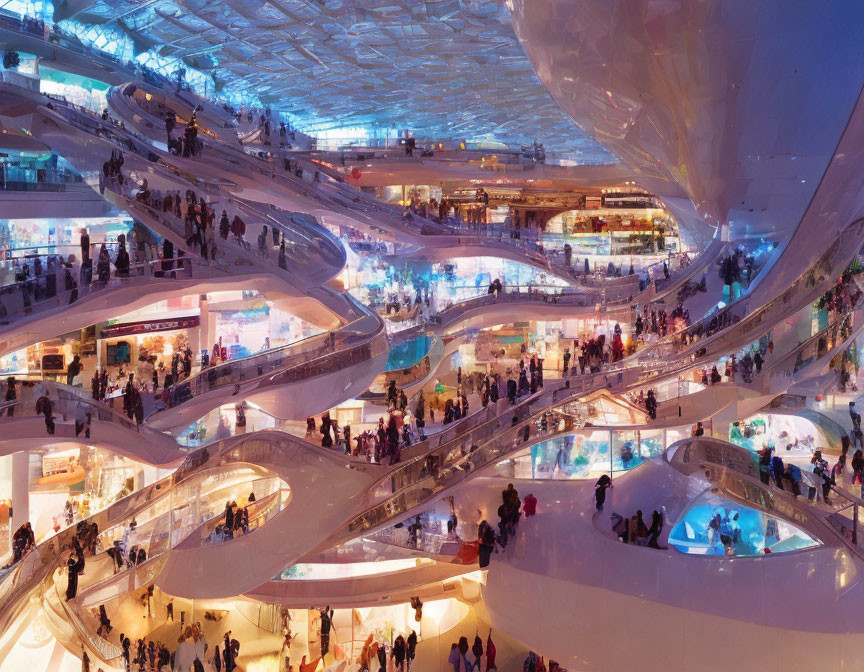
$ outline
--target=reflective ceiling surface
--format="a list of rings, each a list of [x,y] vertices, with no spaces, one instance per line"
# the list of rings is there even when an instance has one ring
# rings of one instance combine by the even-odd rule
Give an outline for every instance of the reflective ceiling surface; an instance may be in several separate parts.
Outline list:
[[[155,48],[162,56],[181,58],[190,66],[211,74],[219,85],[252,89],[267,102],[295,113],[300,126],[338,127],[375,126],[415,130],[419,136],[452,139],[488,138],[517,143],[543,142],[548,153],[561,152],[589,164],[613,161],[614,157],[578,128],[558,106],[538,78],[515,35],[506,5],[499,0],[69,0],[55,3],[55,17],[90,24],[109,25],[132,36],[140,50]]]

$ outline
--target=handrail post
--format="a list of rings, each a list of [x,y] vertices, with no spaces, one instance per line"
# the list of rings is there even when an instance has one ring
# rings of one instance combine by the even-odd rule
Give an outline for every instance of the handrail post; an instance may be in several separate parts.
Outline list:
[[[853,519],[852,536],[852,540],[853,544],[857,546],[858,542],[857,540],[858,526],[859,505],[856,500],[853,506]]]

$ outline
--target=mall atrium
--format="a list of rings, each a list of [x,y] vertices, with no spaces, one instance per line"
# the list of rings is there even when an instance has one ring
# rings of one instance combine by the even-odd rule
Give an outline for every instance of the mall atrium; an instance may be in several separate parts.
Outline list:
[[[864,330],[864,3],[701,0],[0,0],[0,672],[481,672],[809,670],[845,672],[864,669],[864,390],[858,385]]]

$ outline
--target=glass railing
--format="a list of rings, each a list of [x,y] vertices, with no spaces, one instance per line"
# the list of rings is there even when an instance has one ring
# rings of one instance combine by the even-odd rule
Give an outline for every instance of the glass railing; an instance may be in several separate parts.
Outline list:
[[[757,456],[748,450],[720,440],[703,437],[683,440],[667,449],[666,459],[670,465],[688,475],[698,472],[704,473],[711,483],[721,488],[724,493],[762,510],[777,514],[814,534],[823,541],[833,538],[860,558],[864,559],[864,537],[859,532],[864,501],[835,484],[830,484],[830,492],[835,501],[828,503],[819,502],[818,498],[796,497],[794,493],[776,487],[772,479],[767,483],[761,480]]]
[[[685,266],[681,266],[675,271],[670,267],[670,276],[667,280],[662,273],[662,261],[649,270],[649,276],[653,279],[656,292],[663,292],[685,280],[693,277],[706,268],[710,268],[712,263],[732,244],[723,241],[719,231],[709,245],[697,258]]]
[[[782,376],[790,379],[800,370],[834,350],[850,338],[862,325],[861,321],[864,316],[864,300],[859,299],[852,311],[841,315],[815,334],[801,342],[787,353],[768,366],[764,367],[757,379],[768,380],[773,376]]]
[[[182,449],[171,437],[142,425],[138,425],[133,419],[105,404],[93,399],[81,388],[72,387],[49,381],[40,381],[37,385],[41,385],[52,406],[51,415],[54,421],[54,432],[53,436],[57,438],[79,436],[84,430],[75,433],[75,423],[79,415],[90,414],[90,420],[113,424],[144,436],[153,443],[163,448],[175,448],[178,452]],[[0,403],[0,427],[4,422],[27,418],[45,418],[44,413],[36,410],[37,398],[17,399]],[[20,393],[26,391],[22,386]]]
[[[418,361],[408,366],[381,372],[367,391],[378,398],[385,394],[390,381],[395,381],[397,388],[401,389],[418,382],[430,374],[442,361],[444,353],[444,344],[439,338],[433,338],[432,344],[428,352]],[[363,394],[364,398],[370,396],[370,394]]]
[[[113,142],[125,151],[130,151],[150,160],[156,158],[148,139],[128,128],[122,127],[112,120],[104,121],[91,110],[69,102],[62,98],[46,95],[51,100],[50,109],[46,109],[45,114],[53,113],[78,130]]]
[[[186,549],[198,546],[220,544],[251,533],[260,528],[274,516],[285,508],[290,500],[290,487],[285,482],[278,478],[274,478],[266,485],[257,482],[254,488],[256,495],[256,501],[249,503],[244,507],[248,514],[248,520],[243,527],[234,527],[230,530],[225,529],[226,517],[224,513],[210,519],[201,525],[196,532],[186,535],[182,542],[175,546],[179,549]]]
[[[377,543],[406,549],[422,551],[434,555],[442,555],[455,558],[459,552],[462,542],[453,535],[448,535],[426,530],[419,531],[416,536],[416,541],[412,541],[406,528],[398,529],[389,527],[366,536],[364,539]]]
[[[103,662],[110,664],[114,662],[122,665],[122,649],[118,646],[98,635],[85,625],[73,606],[68,603],[61,594],[59,584],[55,582],[53,589],[54,593],[52,600],[59,607],[74,629],[84,637],[88,645]]]
[[[295,227],[286,235],[282,222],[252,206],[244,204],[231,207],[236,210],[244,210],[260,221],[250,222],[247,231],[257,237],[256,228],[267,222],[272,226],[278,226],[285,237],[286,263],[291,264],[278,272],[301,273],[304,278],[321,272],[322,267],[328,277],[334,276],[344,265],[345,255],[332,240],[322,237],[313,237]],[[186,223],[172,213],[161,211],[135,197],[128,179],[122,188],[114,181],[105,183],[106,188],[124,200],[124,209],[141,217],[151,218],[181,237],[186,239]],[[248,241],[237,242],[232,235],[226,239],[216,238],[216,264],[225,267],[239,267],[260,268],[262,257],[255,252]],[[272,269],[277,269],[278,253],[271,249],[269,239],[264,258]]]
[[[600,297],[587,292],[561,290],[561,287],[548,287],[559,291],[555,293],[541,291],[539,286],[506,287],[501,294],[487,294],[454,304],[446,308],[436,315],[430,317],[428,322],[436,325],[448,326],[456,322],[467,312],[486,306],[501,304],[527,302],[575,307],[587,307],[593,305]]]
[[[177,515],[178,510],[172,508],[137,526],[134,532],[129,538],[127,551],[134,547],[146,549],[148,559],[143,563],[129,562],[125,568],[79,590],[78,598],[72,602],[62,601],[69,619],[105,661],[109,662],[115,647],[93,631],[77,613],[80,606],[97,597],[100,604],[123,595],[153,580],[161,569],[164,553],[170,549],[210,543],[208,537],[225,519],[224,507],[227,484],[216,480],[214,484],[216,497],[206,496],[196,503],[195,513],[193,517]],[[287,503],[288,486],[277,477],[266,477],[243,483],[250,490],[261,494],[258,500],[248,503],[245,508],[249,513],[249,520],[244,535],[258,528]],[[102,533],[99,538],[104,548],[113,547],[113,541],[121,539],[120,528],[115,527]],[[228,487],[233,487],[237,484],[232,482]],[[242,534],[238,528],[236,535]]]
[[[62,268],[46,269],[43,275],[0,287],[0,325],[9,325],[19,318],[63,306],[69,306],[84,298],[123,287],[163,281],[197,277],[209,273],[208,267],[202,265],[192,258],[186,256],[130,265],[126,271],[108,270],[108,278],[100,279],[98,272],[73,278],[76,288],[57,292],[58,284],[65,287],[65,272]]]
[[[269,432],[225,440],[214,446],[199,450],[189,456],[179,468],[170,475],[118,501],[87,519],[88,524],[97,524],[106,548],[113,539],[121,537],[122,528],[135,517],[145,517],[148,510],[154,514],[141,525],[149,525],[151,548],[159,552],[173,539],[177,544],[202,523],[194,516],[179,517],[175,511],[174,522],[181,521],[181,525],[165,524],[162,514],[169,510],[194,510],[195,503],[199,500],[198,481],[224,472],[226,467],[280,463],[296,459],[296,450],[313,451],[323,459],[332,461],[342,468],[364,469],[363,465],[350,464],[332,454],[287,435]],[[53,570],[64,565],[76,533],[76,526],[70,526],[38,545],[0,578],[0,628],[7,629],[19,612],[27,596],[41,585],[44,593]],[[170,529],[186,530],[184,534],[167,534]]]
[[[80,180],[68,180],[64,181],[53,179],[49,176],[45,181],[18,181],[11,179],[7,179],[0,183],[0,190],[8,192],[65,192],[68,184],[82,183]]]
[[[754,310],[749,295],[675,333],[660,340],[650,348],[653,354],[666,357],[676,356],[687,351],[694,351],[696,356],[704,356],[708,351],[717,352],[728,347],[718,341],[717,336],[723,334],[723,341],[745,342],[755,340],[756,334],[769,328],[785,316],[810,302],[824,291],[828,278],[836,277],[838,267],[846,265],[839,262],[853,249],[857,251],[861,245],[861,237],[864,230],[864,218],[852,223],[830,244],[810,267],[799,275],[782,294],[770,300]]]
[[[171,391],[169,408],[175,407],[191,399],[216,389],[270,376],[258,382],[260,387],[283,385],[334,372],[369,360],[386,352],[388,348],[383,322],[376,314],[367,312],[350,297],[340,294],[337,298],[344,304],[339,311],[347,317],[361,315],[358,319],[348,323],[337,332],[316,335],[295,343],[253,355],[247,358],[229,361],[206,369],[177,385]]]
[[[473,429],[460,438],[458,446],[444,445],[406,463],[401,466],[376,485],[376,492],[393,493],[380,502],[349,521],[345,529],[337,531],[334,536],[342,540],[385,523],[441,496],[442,491],[458,483],[483,466],[496,463],[508,455],[538,440],[574,430],[572,418],[540,407],[543,402],[539,396],[535,402]]]
[[[74,420],[75,414],[79,407],[90,413],[92,419],[104,422],[113,422],[133,431],[137,431],[137,425],[127,417],[100,403],[70,394],[56,388],[45,392],[51,403],[51,416],[55,421],[55,426],[60,420],[60,428],[70,420]],[[33,417],[38,418],[46,417],[44,413],[37,411],[37,399],[29,400],[18,399],[0,403],[0,423]],[[59,436],[65,436],[62,430]]]

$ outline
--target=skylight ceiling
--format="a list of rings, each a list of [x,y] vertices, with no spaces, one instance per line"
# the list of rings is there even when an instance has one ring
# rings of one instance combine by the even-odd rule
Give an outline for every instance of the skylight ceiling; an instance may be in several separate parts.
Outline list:
[[[301,126],[327,128],[370,126],[415,130],[418,136],[455,139],[484,137],[529,145],[534,139],[545,144],[548,152],[568,153],[587,162],[605,162],[613,159],[568,119],[541,84],[514,34],[506,6],[499,0],[90,0],[63,2],[55,2],[55,16],[85,23],[109,24],[135,35],[136,44],[144,48],[155,43],[161,56],[183,59],[190,66],[210,73],[219,85],[254,89],[265,101],[293,113]]]

